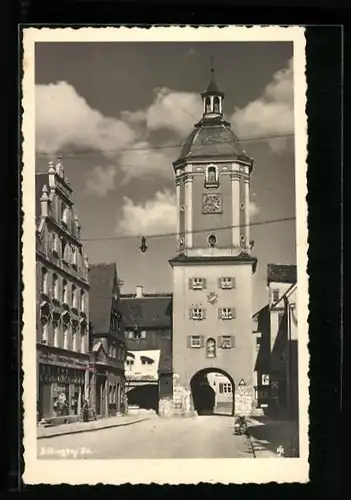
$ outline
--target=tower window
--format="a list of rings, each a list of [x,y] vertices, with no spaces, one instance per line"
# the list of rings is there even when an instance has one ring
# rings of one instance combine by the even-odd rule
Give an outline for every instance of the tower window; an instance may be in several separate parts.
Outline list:
[[[189,341],[190,339],[190,343],[189,347],[194,348],[201,348],[202,346],[202,337],[199,335],[191,335]]]
[[[235,318],[235,309],[233,308],[222,308],[220,309],[219,310],[219,318],[223,320],[230,320],[234,318]]]
[[[227,277],[223,277],[219,279],[219,287],[222,289],[230,289],[235,288],[235,278]]]
[[[206,113],[210,113],[211,111],[211,101],[210,97],[207,97],[205,101],[205,109]]]
[[[273,300],[274,304],[276,302],[278,302],[280,294],[279,291],[279,289],[274,289],[273,292]]]
[[[200,290],[206,288],[206,280],[207,279],[194,277],[189,280],[189,288],[190,288],[194,290]]]
[[[220,347],[223,349],[231,349],[235,347],[235,336],[225,335],[220,337]]]
[[[190,308],[189,315],[190,319],[195,320],[201,320],[205,319],[205,309],[199,308],[192,308],[191,310]]]
[[[220,113],[220,101],[219,97],[214,97],[214,112],[216,113]]]
[[[206,187],[210,187],[214,186],[217,187],[219,183],[219,181],[218,168],[214,165],[210,165],[206,168],[205,179],[205,185]]]

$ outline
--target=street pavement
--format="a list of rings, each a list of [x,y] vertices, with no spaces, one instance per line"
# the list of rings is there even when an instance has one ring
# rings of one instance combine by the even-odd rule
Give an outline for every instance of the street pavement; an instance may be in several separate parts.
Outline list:
[[[137,459],[156,459],[215,458],[253,458],[252,449],[249,439],[245,436],[234,436],[233,431],[233,417],[214,415],[216,416],[198,416],[191,418],[178,418],[166,419],[155,416],[141,422],[127,426],[93,431],[94,432],[83,433],[38,439],[38,458],[47,458],[114,459],[130,458]]]

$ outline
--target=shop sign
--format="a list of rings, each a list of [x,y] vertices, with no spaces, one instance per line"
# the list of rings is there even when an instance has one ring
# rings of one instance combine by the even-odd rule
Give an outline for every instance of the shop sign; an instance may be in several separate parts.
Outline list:
[[[52,353],[48,352],[47,354],[41,353],[39,358],[41,362],[46,363],[50,362],[50,363],[54,364],[59,363],[65,365],[75,366],[85,368],[86,366],[86,361],[75,358],[72,358],[65,356]]]

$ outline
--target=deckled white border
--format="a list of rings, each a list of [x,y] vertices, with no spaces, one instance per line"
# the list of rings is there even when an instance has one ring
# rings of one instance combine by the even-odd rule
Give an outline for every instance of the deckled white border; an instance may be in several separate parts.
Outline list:
[[[308,455],[308,426],[309,390],[308,374],[309,357],[307,345],[308,341],[307,208],[306,198],[307,192],[307,118],[305,112],[307,86],[305,76],[305,36],[303,27],[241,27],[232,26],[224,28],[208,27],[154,27],[150,29],[134,28],[24,28],[23,33],[23,126],[23,208],[24,215],[22,243],[23,247],[23,318],[24,322],[22,347],[23,351],[24,390],[23,401],[25,410],[24,419],[24,451],[25,469],[23,479],[26,484],[109,484],[131,483],[136,484],[193,484],[204,482],[230,484],[228,483],[307,482],[309,474]],[[219,41],[223,42],[262,41],[292,41],[294,46],[295,153],[296,189],[296,230],[297,238],[299,347],[300,449],[301,457],[294,459],[254,459],[122,460],[38,460],[36,434],[36,354],[35,333],[36,329],[35,294],[35,125],[34,117],[35,93],[35,56],[34,47],[36,42],[164,42],[177,41],[188,42]]]

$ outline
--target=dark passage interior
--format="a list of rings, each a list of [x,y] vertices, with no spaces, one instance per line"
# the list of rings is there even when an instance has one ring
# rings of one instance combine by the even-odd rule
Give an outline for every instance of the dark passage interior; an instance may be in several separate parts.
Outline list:
[[[128,404],[130,406],[138,406],[139,408],[158,411],[158,386],[156,385],[147,384],[142,386],[138,387],[132,389],[127,392]]]
[[[194,407],[199,415],[208,415],[214,413],[215,403],[215,392],[209,384],[206,376],[199,375],[194,377],[191,382],[191,389]]]

